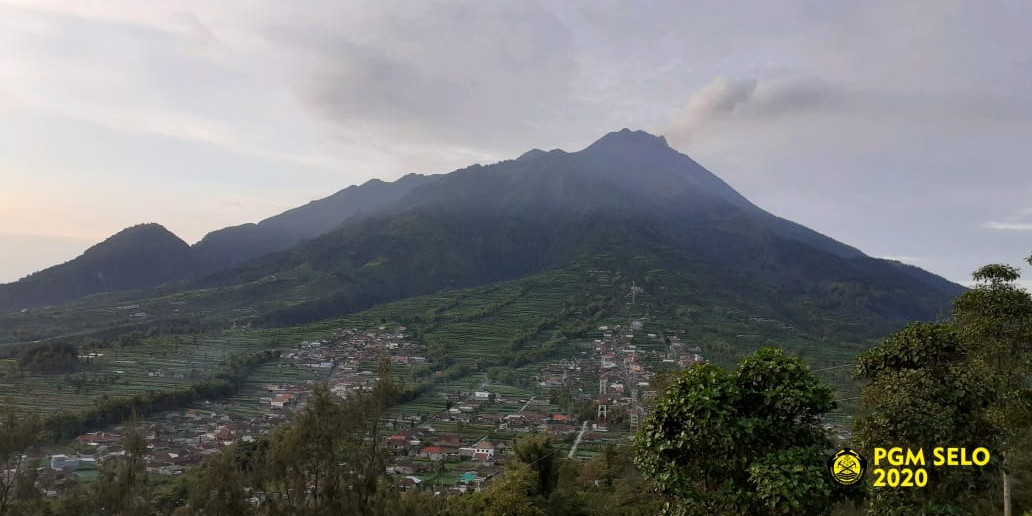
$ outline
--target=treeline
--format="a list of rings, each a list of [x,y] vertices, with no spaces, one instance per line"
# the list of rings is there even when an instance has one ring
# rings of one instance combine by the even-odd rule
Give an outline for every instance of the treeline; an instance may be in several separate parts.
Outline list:
[[[53,342],[37,342],[14,344],[0,346],[0,358],[17,358],[24,354],[31,354],[34,349],[53,346],[68,347],[88,350],[106,347],[113,345],[124,347],[130,347],[141,343],[148,338],[167,336],[197,335],[202,332],[204,328],[185,320],[180,321],[167,321],[127,326],[123,325],[113,328],[91,332],[83,335],[68,337],[63,337]]]
[[[195,334],[225,326],[220,322],[205,322],[194,319],[178,317],[166,319],[126,322],[121,320],[112,322],[106,327],[99,328],[96,322],[88,318],[77,319],[73,322],[59,326],[47,324],[46,320],[26,319],[25,323],[17,319],[10,320],[12,327],[0,328],[0,336],[7,335],[8,339],[23,342],[58,339],[79,346],[101,342],[110,342],[124,335],[137,332],[145,336],[176,335]],[[0,354],[4,353],[6,348],[21,348],[36,345],[35,343],[0,346]],[[66,335],[75,332],[75,337]]]
[[[54,442],[70,439],[90,430],[120,423],[134,416],[144,416],[157,412],[174,409],[202,400],[220,399],[236,394],[242,382],[256,366],[279,358],[279,351],[266,351],[261,353],[232,355],[223,360],[209,378],[186,388],[163,391],[155,391],[129,396],[97,399],[95,405],[82,411],[61,413],[46,418],[43,425]]]
[[[53,343],[39,344],[24,348],[17,354],[17,363],[19,368],[34,373],[46,373],[73,372],[79,368],[78,350],[74,345],[67,343]]]

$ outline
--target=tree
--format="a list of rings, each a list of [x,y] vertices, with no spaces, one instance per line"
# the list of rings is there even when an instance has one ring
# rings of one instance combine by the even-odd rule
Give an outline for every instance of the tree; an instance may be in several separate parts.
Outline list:
[[[823,415],[835,407],[831,389],[813,374],[802,360],[786,356],[779,348],[764,348],[747,357],[731,373],[711,364],[699,365],[684,372],[656,402],[654,409],[635,438],[638,450],[635,462],[660,491],[671,498],[663,511],[668,514],[750,514],[763,515],[786,514],[811,515],[826,514],[835,501],[845,497],[846,491],[833,485],[824,469],[830,442],[819,423]]]
[[[28,416],[22,417],[15,409],[5,408],[3,417],[0,421],[0,514],[5,514],[8,508],[14,500],[17,489],[32,473],[29,466],[30,460],[26,457],[27,453],[38,447],[43,441],[43,426],[41,420],[35,416]]]
[[[527,464],[520,462],[512,465],[501,478],[492,483],[487,495],[487,506],[484,512],[485,516],[544,516],[544,512],[534,505],[531,494],[534,490],[538,475]]]
[[[192,475],[188,484],[189,502],[193,515],[244,516],[252,513],[251,506],[247,503],[239,458],[237,456],[238,449],[234,446],[225,450],[205,464],[199,473]]]
[[[78,350],[74,345],[67,343],[49,343],[32,345],[19,352],[17,357],[19,368],[35,373],[44,373],[73,372],[79,368]]]
[[[1016,267],[1000,264],[989,264],[975,271],[972,275],[978,285],[957,298],[954,303],[953,318],[964,339],[969,342],[972,361],[987,371],[983,381],[990,384],[995,395],[987,408],[986,418],[997,428],[1001,457],[1000,471],[1005,516],[1011,516],[1011,464],[1027,459],[1032,431],[1032,384],[1028,383],[1032,375],[1032,296],[1014,283],[1021,277]],[[1032,255],[1026,260],[1032,264]]]
[[[857,436],[862,446],[892,445],[928,448],[936,446],[987,447],[994,459],[984,468],[938,468],[930,470],[928,482],[937,489],[909,490],[878,490],[872,493],[871,510],[880,513],[979,514],[1000,509],[990,502],[996,489],[1002,490],[1002,511],[1007,516],[1012,516],[1012,501],[1027,509],[1032,506],[1031,490],[1013,491],[1014,475],[1027,482],[1030,458],[1027,451],[1032,444],[1032,387],[1032,296],[1014,283],[1021,277],[1017,268],[1008,265],[989,264],[972,273],[977,285],[954,301],[952,320],[931,324],[911,324],[859,358],[858,374],[869,382],[863,393],[863,402],[870,415],[857,421]]]
[[[558,470],[558,451],[549,437],[544,435],[533,435],[517,440],[514,445],[514,452],[518,460],[526,465],[537,475],[532,488],[533,494],[539,494],[545,498],[549,497],[556,485]]]
[[[249,509],[244,513],[327,515],[339,514],[378,515],[397,504],[397,497],[389,493],[385,480],[388,454],[383,444],[382,430],[384,410],[395,402],[402,387],[391,379],[389,360],[381,360],[378,384],[372,389],[355,393],[344,400],[335,397],[324,383],[315,387],[305,407],[290,425],[279,428],[266,439],[260,439],[255,443],[238,443],[206,468],[198,480],[190,484],[190,513],[232,514],[241,508],[245,492],[255,493],[263,501],[258,507]]]
[[[996,449],[998,441],[994,427],[986,418],[986,407],[995,395],[991,385],[985,381],[987,370],[970,361],[970,347],[956,327],[946,323],[912,323],[858,358],[858,377],[868,381],[862,392],[862,405],[868,413],[855,422],[857,443],[862,450],[890,446],[925,450],[926,455],[939,446]],[[875,514],[967,514],[978,509],[980,500],[987,498],[990,474],[985,468],[927,468],[929,489],[872,489],[870,497],[870,510]]]
[[[146,442],[140,432],[135,414],[126,428],[124,440],[125,455],[101,467],[97,480],[91,488],[89,497],[95,505],[94,514],[128,516],[150,514],[150,483],[147,475],[145,459],[146,449]]]

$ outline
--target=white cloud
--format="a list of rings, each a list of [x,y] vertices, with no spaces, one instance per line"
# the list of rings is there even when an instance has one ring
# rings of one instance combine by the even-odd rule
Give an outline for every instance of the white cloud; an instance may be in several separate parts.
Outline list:
[[[984,224],[984,227],[995,230],[1014,231],[1032,231],[1032,222],[1007,222],[991,221]]]
[[[1032,231],[1032,208],[1027,208],[1019,210],[1003,220],[985,222],[982,227],[994,230],[1007,231]]]

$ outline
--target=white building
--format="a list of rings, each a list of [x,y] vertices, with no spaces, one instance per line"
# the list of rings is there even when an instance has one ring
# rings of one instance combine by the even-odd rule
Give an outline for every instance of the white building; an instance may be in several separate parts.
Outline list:
[[[475,454],[482,454],[486,455],[488,459],[493,458],[495,448],[492,442],[486,440],[482,440],[474,445],[473,446]]]
[[[79,462],[77,457],[60,454],[51,456],[50,462],[51,468],[56,469],[54,470],[67,468],[72,469],[77,469],[79,466]]]

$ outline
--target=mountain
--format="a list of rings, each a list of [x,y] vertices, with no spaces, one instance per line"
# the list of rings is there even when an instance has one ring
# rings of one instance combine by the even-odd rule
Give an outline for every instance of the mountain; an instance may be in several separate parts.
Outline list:
[[[32,274],[16,282],[0,285],[0,311],[45,305],[61,304],[92,294],[111,291],[148,289],[186,275],[195,267],[190,246],[159,224],[150,223],[132,226],[88,249],[80,256],[70,261]]]
[[[212,272],[273,252],[288,249],[303,240],[322,235],[350,218],[358,216],[399,199],[409,193],[413,188],[433,179],[424,176],[410,174],[392,183],[374,179],[361,185],[348,187],[330,196],[287,211],[254,224],[247,224],[224,228],[210,233],[193,246],[195,255],[200,268],[197,273]]]
[[[948,310],[951,301],[963,288],[918,268],[866,256],[857,249],[762,210],[695,161],[668,146],[663,137],[626,129],[608,134],[578,152],[532,150],[515,159],[484,166],[475,165],[440,176],[408,176],[390,184],[373,180],[261,222],[213,232],[187,252],[168,255],[193,268],[170,271],[166,279],[187,278],[160,289],[162,297],[188,291],[190,303],[206,306],[203,318],[210,320],[212,311],[256,314],[263,325],[291,325],[336,316],[391,301],[452,289],[491,284],[551,271],[600,269],[638,282],[654,293],[663,311],[681,314],[711,307],[775,318],[822,337],[858,339],[881,335],[910,320],[933,319]],[[80,289],[63,296],[65,300],[99,290]],[[17,297],[19,307],[39,298]]]
[[[92,248],[75,260],[31,275],[17,282],[0,285],[0,312],[17,309],[69,302],[95,293],[139,290],[153,287],[167,282],[200,277],[273,252],[287,249],[306,239],[322,235],[350,218],[358,216],[401,198],[418,185],[431,181],[433,177],[411,174],[391,183],[373,179],[361,185],[350,186],[331,195],[258,222],[229,227],[211,232],[191,247],[158,224],[146,224],[126,229]],[[167,248],[169,252],[164,254],[159,250]]]
[[[271,254],[206,277],[195,288],[234,288],[241,300],[260,307],[267,324],[296,324],[347,313],[384,302],[448,289],[487,284],[579,263],[618,271],[628,277],[653,277],[653,287],[670,290],[667,300],[670,308],[700,301],[698,295],[748,299],[742,306],[765,307],[802,327],[827,328],[829,320],[846,321],[853,334],[879,334],[910,320],[936,318],[964,288],[922,270],[866,256],[858,250],[758,208],[698,163],[669,147],[664,139],[640,131],[625,130],[609,134],[579,152],[531,151],[517,159],[486,166],[475,165],[414,186],[405,196],[286,251]]]

